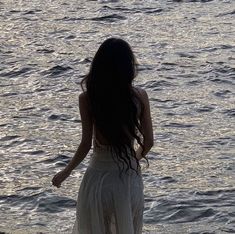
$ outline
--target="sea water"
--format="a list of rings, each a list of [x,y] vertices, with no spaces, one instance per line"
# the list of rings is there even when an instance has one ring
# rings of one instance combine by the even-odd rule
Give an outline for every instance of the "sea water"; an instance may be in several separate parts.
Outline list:
[[[120,37],[128,41],[132,47],[139,64],[139,73],[134,85],[145,88],[149,96],[154,130],[154,146],[148,156],[150,167],[146,169],[144,160],[142,161],[145,190],[144,233],[163,234],[235,233],[235,76],[235,2],[231,0],[170,0],[122,1],[102,0],[98,1],[32,0],[17,1],[11,0],[1,0],[0,5],[0,148],[1,159],[0,166],[0,231],[8,233],[49,233],[53,234],[70,233],[75,219],[75,210],[78,188],[89,161],[90,153],[58,190],[51,186],[51,178],[69,162],[81,140],[81,124],[78,106],[78,96],[81,91],[80,81],[88,72],[91,60],[100,44],[107,38],[113,36]]]

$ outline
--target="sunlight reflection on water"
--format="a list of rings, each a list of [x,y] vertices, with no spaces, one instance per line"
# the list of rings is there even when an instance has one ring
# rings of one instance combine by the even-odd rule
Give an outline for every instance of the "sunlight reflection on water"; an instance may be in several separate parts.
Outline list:
[[[131,1],[124,3],[117,1],[83,1],[82,4],[72,0],[68,2],[62,1],[22,1],[18,2],[6,1],[0,4],[2,10],[1,21],[0,74],[1,100],[0,104],[1,112],[1,134],[0,207],[1,211],[0,224],[0,231],[10,231],[18,233],[70,233],[75,217],[75,204],[80,183],[87,166],[90,155],[82,162],[59,190],[51,187],[50,181],[55,172],[59,171],[72,157],[81,137],[81,128],[78,107],[78,95],[81,90],[79,83],[88,70],[92,58],[99,44],[110,35],[123,37],[132,45],[139,63],[139,75],[135,83],[147,90],[150,99],[154,129],[155,144],[149,155],[150,168],[143,170],[145,189],[145,200],[144,227],[145,233],[227,233],[235,232],[234,207],[235,196],[234,179],[234,138],[234,79],[235,75],[234,60],[235,43],[234,36],[233,1],[144,1]]]

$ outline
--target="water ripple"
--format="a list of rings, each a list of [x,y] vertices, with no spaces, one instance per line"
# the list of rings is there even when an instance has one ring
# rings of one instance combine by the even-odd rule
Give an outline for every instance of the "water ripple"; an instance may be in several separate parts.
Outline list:
[[[63,74],[68,71],[73,69],[69,66],[64,66],[56,65],[45,71],[41,72],[43,76],[44,75],[48,75],[52,77],[55,77],[59,75]]]
[[[0,74],[2,77],[7,77],[11,78],[15,77],[20,76],[23,74],[27,73],[32,70],[30,69],[32,68],[26,67],[24,67],[18,70],[19,69],[13,69],[12,71],[1,73]]]
[[[112,14],[110,15],[103,16],[99,17],[96,17],[90,18],[90,20],[95,21],[103,21],[112,22],[116,22],[118,20],[124,20],[127,18],[118,14]]]

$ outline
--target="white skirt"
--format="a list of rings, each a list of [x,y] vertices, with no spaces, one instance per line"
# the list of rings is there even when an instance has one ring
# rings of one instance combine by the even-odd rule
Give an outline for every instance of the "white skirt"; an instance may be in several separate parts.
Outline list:
[[[72,234],[142,234],[144,204],[143,185],[141,170],[139,170],[139,176],[134,170],[130,170],[126,173],[122,173],[122,180],[119,176],[119,169],[112,157],[111,151],[102,149],[98,150],[95,150],[90,160],[89,165],[84,175],[79,189],[76,210],[76,220],[73,229]],[[136,163],[133,158],[131,161],[134,168],[135,168]]]

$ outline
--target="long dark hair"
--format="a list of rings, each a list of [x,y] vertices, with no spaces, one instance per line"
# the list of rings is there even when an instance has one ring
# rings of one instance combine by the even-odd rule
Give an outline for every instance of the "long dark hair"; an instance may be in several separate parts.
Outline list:
[[[83,91],[87,91],[90,107],[95,126],[107,141],[117,158],[122,164],[122,172],[125,163],[127,167],[126,171],[131,168],[137,172],[140,167],[139,161],[137,159],[133,143],[135,139],[144,151],[144,146],[143,144],[144,138],[139,121],[139,110],[143,110],[143,104],[134,91],[132,83],[137,74],[137,63],[131,48],[127,42],[118,38],[109,38],[102,43],[95,55],[91,64],[89,72],[82,81],[81,84]],[[133,168],[131,162],[131,157],[135,158],[137,164],[137,168]],[[146,160],[148,163],[148,159],[143,155],[142,155]]]

